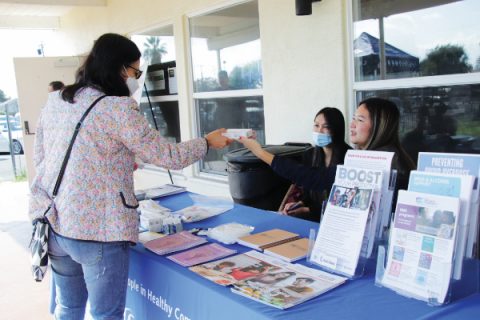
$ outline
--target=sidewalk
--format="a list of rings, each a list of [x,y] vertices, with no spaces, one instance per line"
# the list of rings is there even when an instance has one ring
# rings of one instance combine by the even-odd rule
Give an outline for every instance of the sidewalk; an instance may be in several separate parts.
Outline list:
[[[28,199],[28,182],[0,182],[0,242],[2,246],[0,252],[0,288],[2,288],[0,295],[0,320],[19,320],[30,319],[41,320],[54,318],[49,314],[50,276],[50,270],[47,274],[47,278],[37,284],[33,279],[30,272],[30,258],[28,246],[32,231],[30,222],[27,215]]]

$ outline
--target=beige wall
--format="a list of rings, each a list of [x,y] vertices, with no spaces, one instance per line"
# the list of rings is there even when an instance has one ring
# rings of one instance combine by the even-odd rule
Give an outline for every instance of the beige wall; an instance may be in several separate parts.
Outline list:
[[[282,143],[288,141],[301,141],[310,142],[313,116],[322,106],[335,106],[344,111],[347,103],[346,36],[345,26],[346,8],[346,0],[325,0],[313,3],[313,14],[309,16],[295,16],[295,0],[259,0],[259,9],[264,85],[264,100],[267,143]],[[228,5],[235,4],[234,0],[219,1],[215,0],[113,0],[108,2],[108,8],[91,10],[77,8],[61,20],[62,32],[75,54],[83,53],[91,47],[92,41],[104,32],[114,32],[124,34],[131,34],[173,23],[176,39],[177,69],[179,92],[180,119],[182,140],[192,138],[193,111],[189,80],[187,47],[188,43],[187,16]],[[166,175],[140,171],[136,175],[136,183],[141,187],[167,182]],[[181,179],[194,190],[201,187],[204,182],[196,182],[194,168],[182,170]],[[223,182],[210,184],[218,187],[213,193],[228,195],[225,178]]]

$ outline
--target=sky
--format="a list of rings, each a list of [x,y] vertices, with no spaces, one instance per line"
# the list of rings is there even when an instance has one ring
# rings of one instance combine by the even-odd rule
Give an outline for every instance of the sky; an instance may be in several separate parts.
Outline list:
[[[13,57],[39,57],[37,50],[43,42],[45,56],[53,56],[58,55],[59,52],[63,52],[59,44],[56,43],[55,32],[51,30],[14,30],[0,29],[0,39],[2,39],[2,47],[0,51],[0,89],[4,91],[5,94],[11,98],[17,97],[17,90],[15,80]]]
[[[390,44],[404,51],[421,59],[424,59],[427,53],[439,45],[451,44],[463,46],[469,57],[469,61],[474,67],[477,59],[480,57],[480,21],[479,17],[480,9],[480,0],[465,0],[467,1],[456,2],[432,8],[399,14],[390,16],[384,19],[384,27],[385,41]],[[354,38],[358,37],[361,32],[367,32],[378,38],[379,34],[378,20],[371,19],[359,22],[354,24]]]

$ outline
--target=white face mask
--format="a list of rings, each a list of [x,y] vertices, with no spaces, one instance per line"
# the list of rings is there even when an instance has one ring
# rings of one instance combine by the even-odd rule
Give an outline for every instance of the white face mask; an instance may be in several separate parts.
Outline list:
[[[133,77],[128,77],[126,81],[126,84],[129,90],[131,96],[139,89],[139,85],[138,80]]]

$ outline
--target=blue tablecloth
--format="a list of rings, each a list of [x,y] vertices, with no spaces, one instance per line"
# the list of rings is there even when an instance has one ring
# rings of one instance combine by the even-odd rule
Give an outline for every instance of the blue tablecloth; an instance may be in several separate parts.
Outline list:
[[[364,277],[350,281],[331,291],[287,310],[280,310],[232,293],[229,288],[220,286],[163,257],[148,251],[140,244],[131,249],[131,256],[127,300],[126,319],[195,319],[204,320],[227,319],[231,320],[284,319],[403,319],[480,319],[480,297],[478,280],[471,284],[477,293],[461,299],[453,296],[451,303],[438,307],[431,307],[424,302],[404,297],[388,289],[375,286],[374,281],[375,266],[374,261],[368,262]],[[255,233],[274,228],[285,229],[307,237],[311,228],[318,230],[318,224],[236,204],[233,210],[218,216],[196,223],[186,224],[185,229],[196,227],[208,228],[232,221],[255,226]],[[193,204],[189,193],[162,198],[159,202],[174,211]],[[476,260],[470,262],[470,266],[478,275],[480,263]],[[251,249],[238,245],[231,245],[240,253]],[[304,258],[298,263],[307,264]]]

